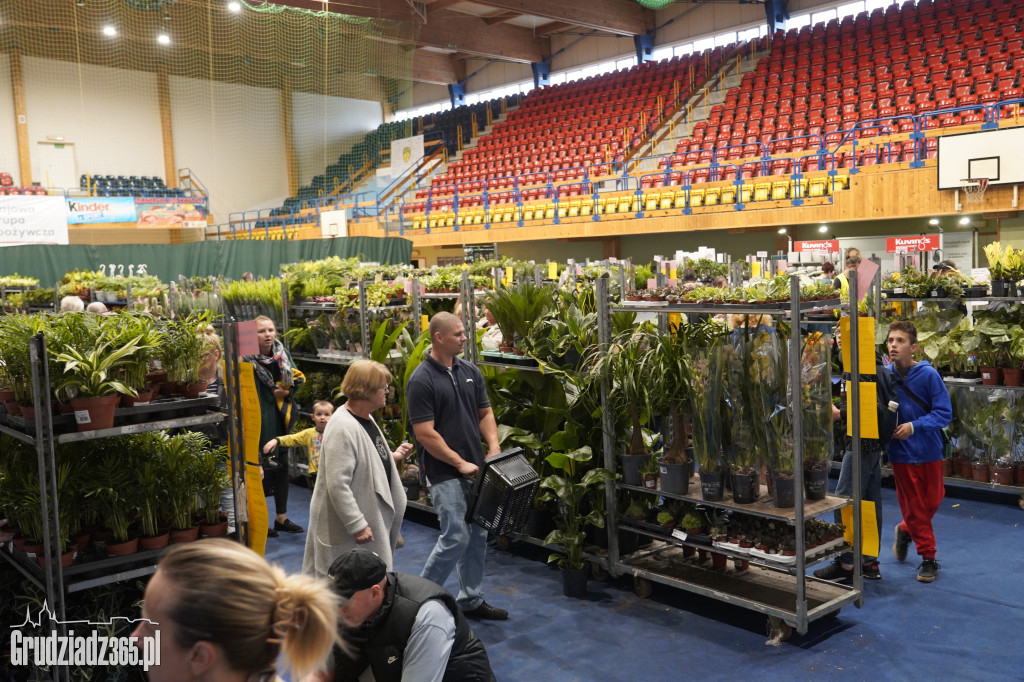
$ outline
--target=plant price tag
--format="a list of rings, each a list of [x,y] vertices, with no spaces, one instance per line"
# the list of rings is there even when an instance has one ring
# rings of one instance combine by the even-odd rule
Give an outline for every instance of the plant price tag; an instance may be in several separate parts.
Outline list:
[[[91,423],[90,413],[86,410],[77,410],[73,413],[75,414],[76,423],[81,424],[87,424]]]
[[[680,529],[674,529],[672,532],[672,537],[677,539],[681,541],[686,541],[688,536],[684,530]]]

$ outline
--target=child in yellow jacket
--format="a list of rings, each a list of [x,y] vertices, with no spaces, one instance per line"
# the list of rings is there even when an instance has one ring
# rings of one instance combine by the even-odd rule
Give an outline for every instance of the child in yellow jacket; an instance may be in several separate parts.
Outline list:
[[[269,454],[280,445],[286,447],[306,447],[308,454],[308,472],[311,488],[315,485],[316,476],[322,447],[322,438],[324,430],[334,411],[334,407],[329,401],[322,400],[314,402],[312,419],[315,426],[295,433],[283,436],[271,440],[266,443],[263,449],[264,454]]]

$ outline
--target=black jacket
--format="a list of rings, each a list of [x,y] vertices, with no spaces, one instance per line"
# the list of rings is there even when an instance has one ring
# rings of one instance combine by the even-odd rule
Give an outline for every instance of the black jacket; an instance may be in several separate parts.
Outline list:
[[[484,647],[473,631],[455,600],[447,591],[430,581],[411,574],[388,572],[388,583],[381,609],[372,621],[357,628],[343,628],[342,635],[354,658],[335,648],[335,681],[356,680],[369,665],[377,682],[401,682],[405,650],[420,607],[429,600],[440,600],[455,617],[456,634],[443,679],[452,682],[494,682],[495,678]]]

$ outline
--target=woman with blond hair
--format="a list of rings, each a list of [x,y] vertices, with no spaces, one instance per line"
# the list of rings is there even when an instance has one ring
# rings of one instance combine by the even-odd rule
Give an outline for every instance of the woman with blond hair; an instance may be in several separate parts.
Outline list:
[[[253,365],[258,398],[261,412],[261,429],[258,446],[261,452],[266,442],[290,432],[293,418],[298,412],[292,396],[305,379],[302,372],[295,368],[292,358],[278,338],[275,322],[266,316],[255,317],[259,353],[242,358]],[[275,498],[275,522],[268,530],[269,537],[276,537],[280,531],[295,533],[303,532],[302,528],[287,518],[287,503],[289,488],[289,475],[287,457],[283,453],[275,458],[269,458],[262,462],[264,494]]]
[[[335,559],[358,545],[377,553],[392,571],[392,556],[398,542],[407,501],[396,464],[408,455],[413,447],[407,442],[392,451],[372,414],[385,406],[392,377],[390,371],[381,363],[364,359],[351,364],[340,387],[347,401],[331,418],[324,431],[318,474],[318,484],[314,489],[310,506],[309,524],[302,570],[324,577]]]
[[[299,679],[321,664],[338,640],[337,625],[338,600],[327,582],[305,575],[287,575],[281,568],[271,565],[253,551],[237,543],[221,538],[174,546],[164,556],[146,588],[141,621],[132,635],[137,638],[136,647],[159,631],[159,664],[149,668],[148,679],[154,682],[172,681],[267,682],[278,680],[276,666],[281,652],[294,680]]]

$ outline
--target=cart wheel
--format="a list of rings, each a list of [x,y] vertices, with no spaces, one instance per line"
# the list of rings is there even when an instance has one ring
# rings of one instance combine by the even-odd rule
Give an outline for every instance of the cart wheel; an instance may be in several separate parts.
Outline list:
[[[505,551],[509,551],[512,545],[512,541],[510,537],[505,535],[500,535],[496,537],[495,545],[498,550]]]
[[[788,640],[792,634],[793,630],[789,624],[782,620],[773,616],[769,616],[768,623],[768,639],[765,645],[774,646],[778,646],[784,641]]]
[[[835,620],[839,616],[841,609],[837,609],[828,613],[824,614],[822,618],[828,620]]]
[[[643,598],[649,598],[653,591],[653,584],[648,580],[639,576],[634,576],[634,591],[637,596]]]
[[[609,572],[603,567],[599,564],[595,563],[591,563],[591,574],[594,579],[598,581],[605,581],[609,576]]]

